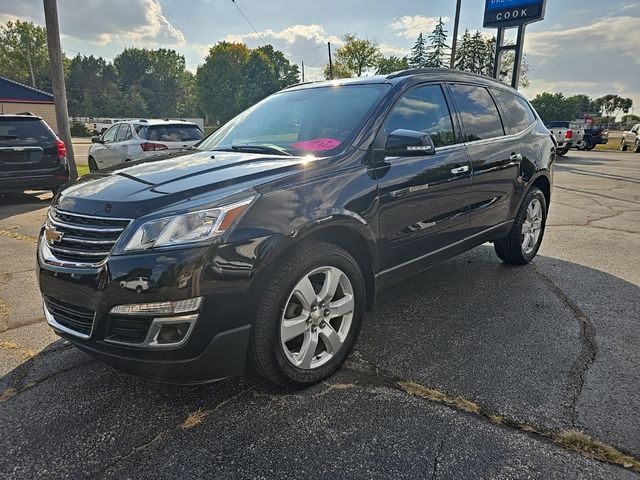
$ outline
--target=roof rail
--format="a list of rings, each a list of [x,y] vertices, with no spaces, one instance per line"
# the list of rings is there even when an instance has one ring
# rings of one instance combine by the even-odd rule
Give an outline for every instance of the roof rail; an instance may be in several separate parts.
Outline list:
[[[15,115],[33,116],[36,116],[31,112],[20,112]]]
[[[148,123],[148,120],[146,119],[145,119],[142,118],[137,121],[141,122]]]

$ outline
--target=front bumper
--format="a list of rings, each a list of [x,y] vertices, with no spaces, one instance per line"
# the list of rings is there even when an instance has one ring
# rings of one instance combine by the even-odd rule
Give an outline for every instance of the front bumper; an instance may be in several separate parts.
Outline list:
[[[53,299],[64,308],[70,306],[89,317],[90,328],[81,330],[57,319],[45,302],[45,316],[49,324],[59,335],[75,344],[79,349],[120,369],[156,380],[174,383],[202,383],[241,374],[244,370],[255,301],[247,301],[253,294],[249,265],[243,266],[237,255],[237,249],[230,246],[189,248],[187,249],[108,257],[104,263],[95,268],[78,268],[47,262],[46,245],[41,243],[38,250],[38,278],[43,297]],[[184,343],[174,348],[149,348],[145,345],[113,343],[114,315],[110,313],[113,306],[122,305],[183,300],[203,296],[203,303],[189,336]],[[132,287],[129,278],[148,278],[148,286],[144,289]],[[228,262],[230,256],[235,258],[234,262]]]

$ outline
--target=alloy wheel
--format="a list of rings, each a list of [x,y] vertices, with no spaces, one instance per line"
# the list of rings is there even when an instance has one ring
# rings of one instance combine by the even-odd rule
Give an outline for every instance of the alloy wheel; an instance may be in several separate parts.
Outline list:
[[[542,230],[543,210],[540,201],[536,198],[534,198],[527,207],[525,219],[521,230],[522,250],[525,255],[530,254],[537,246]]]
[[[341,270],[332,266],[323,266],[313,270],[300,279],[286,301],[280,324],[280,339],[285,356],[290,363],[299,368],[308,370],[318,368],[330,361],[341,350],[351,329],[354,312],[355,300],[352,284],[346,274]]]

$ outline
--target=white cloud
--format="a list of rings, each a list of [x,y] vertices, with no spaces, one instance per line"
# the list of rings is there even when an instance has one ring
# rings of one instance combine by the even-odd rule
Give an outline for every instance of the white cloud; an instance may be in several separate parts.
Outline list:
[[[421,32],[426,36],[432,32],[440,17],[427,17],[420,15],[411,16],[407,15],[394,19],[390,26],[391,30],[400,36],[411,39],[416,39]],[[443,23],[448,23],[450,19],[447,17],[442,17]]]
[[[162,46],[178,46],[186,43],[183,33],[174,27],[164,15],[159,0],[110,0],[108,4],[100,0],[66,0],[59,3],[59,16],[61,33],[66,37],[86,40],[100,44],[115,42],[153,47]],[[44,25],[42,1],[36,0],[22,0],[5,4],[1,8],[0,19],[20,18]]]

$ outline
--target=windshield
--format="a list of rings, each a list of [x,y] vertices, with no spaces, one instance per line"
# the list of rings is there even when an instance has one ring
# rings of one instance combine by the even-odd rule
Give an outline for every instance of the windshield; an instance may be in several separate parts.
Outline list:
[[[51,141],[55,138],[53,132],[45,126],[41,120],[33,118],[24,118],[11,117],[7,118],[0,118],[0,143],[15,143],[26,144],[39,143],[45,141]]]
[[[367,84],[365,85],[338,85],[282,92],[269,97],[234,118],[202,142],[197,148],[203,150],[244,150],[285,155],[320,154],[324,156],[336,154],[348,146],[359,128],[382,96],[391,88],[388,84]]]
[[[204,135],[197,125],[181,124],[163,124],[159,125],[155,125],[147,126],[143,132],[138,134],[141,138],[153,141],[180,142],[191,141],[197,141],[202,139]]]

